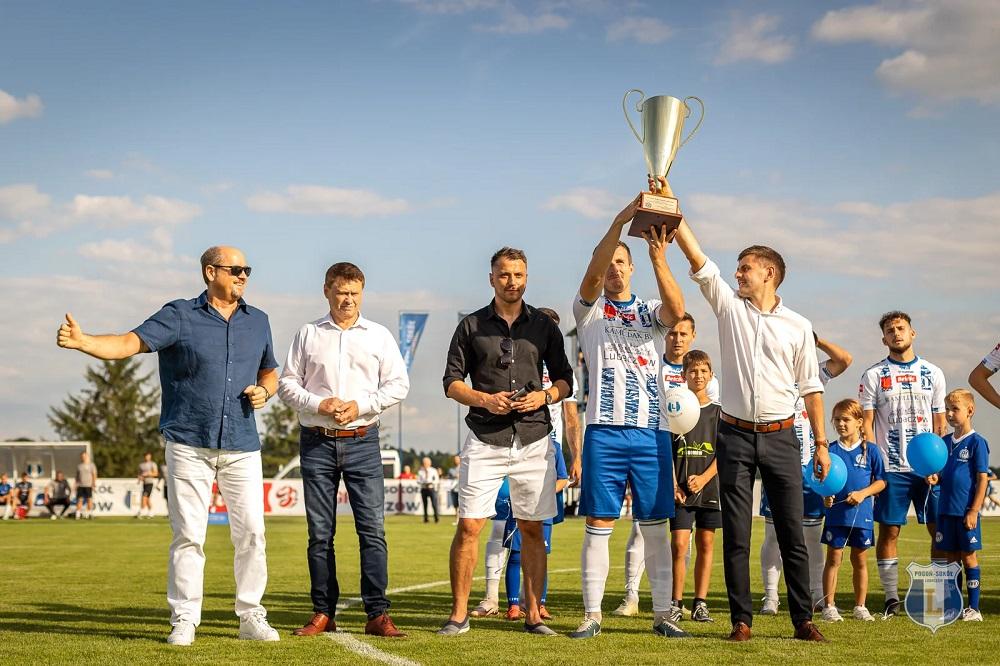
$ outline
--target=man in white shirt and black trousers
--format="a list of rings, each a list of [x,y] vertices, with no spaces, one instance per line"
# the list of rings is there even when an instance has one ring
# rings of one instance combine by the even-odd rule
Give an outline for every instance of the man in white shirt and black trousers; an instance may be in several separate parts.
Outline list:
[[[574,373],[565,355],[562,332],[549,316],[522,301],[527,281],[527,260],[522,250],[506,247],[496,252],[491,259],[490,283],[495,295],[489,304],[461,320],[450,344],[443,381],[445,395],[470,408],[466,421],[471,430],[460,457],[458,525],[450,553],[450,574],[453,602],[450,617],[437,633],[443,636],[455,636],[469,631],[468,599],[477,558],[479,533],[495,512],[495,502],[504,477],[509,478],[511,509],[521,535],[526,613],[524,629],[531,634],[552,636],[556,633],[542,622],[538,607],[546,572],[546,555],[541,522],[557,514],[555,453],[548,434],[552,429],[548,407],[570,395]],[[552,387],[542,390],[542,362],[548,369]],[[573,461],[570,468],[578,470],[578,461]],[[469,376],[472,387],[463,381]]]
[[[279,381],[278,394],[284,402],[297,411],[301,425],[300,458],[309,538],[308,550],[313,616],[307,624],[292,633],[302,637],[336,630],[334,618],[339,597],[334,547],[339,482],[343,478],[349,498],[360,545],[361,595],[367,616],[365,634],[396,638],[406,636],[395,627],[387,612],[390,604],[385,594],[388,582],[384,516],[384,483],[378,432],[378,415],[407,396],[409,385],[406,367],[394,338],[386,328],[360,315],[365,277],[359,268],[349,262],[336,263],[327,270],[323,290],[331,310],[323,317],[302,327],[294,337]]]
[[[691,265],[691,275],[718,318],[721,355],[721,405],[717,455],[723,512],[724,568],[732,622],[731,641],[749,641],[753,614],[749,570],[754,474],[759,469],[771,507],[785,573],[790,612],[797,640],[826,641],[812,622],[807,550],[802,531],[803,501],[799,443],[794,432],[795,402],[803,397],[817,445],[814,462],[818,477],[825,478],[831,464],[825,433],[821,383],[812,326],[808,320],[787,308],[775,292],[786,274],[783,258],[771,248],[755,245],[740,252],[735,278],[739,287],[734,291],[721,276],[719,267],[704,254],[686,221],[682,221],[675,239]]]

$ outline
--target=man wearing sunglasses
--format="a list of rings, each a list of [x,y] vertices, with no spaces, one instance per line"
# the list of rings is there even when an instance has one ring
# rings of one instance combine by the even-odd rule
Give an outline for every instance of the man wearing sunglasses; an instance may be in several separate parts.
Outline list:
[[[672,592],[672,556],[667,536],[667,520],[675,516],[671,440],[660,403],[660,372],[666,332],[684,316],[684,299],[664,259],[668,240],[665,227],[644,236],[661,300],[644,301],[631,292],[631,278],[635,270],[628,246],[620,240],[623,229],[634,218],[639,198],[619,213],[595,249],[573,306],[579,338],[590,375],[583,454],[580,512],[587,517],[581,559],[585,618],[570,638],[585,639],[601,634],[602,604],[609,568],[609,539],[624,501],[626,484],[631,488],[632,508],[645,544],[645,562],[653,599],[653,632],[666,638],[687,636],[670,619]]]
[[[218,246],[207,249],[201,257],[201,275],[207,287],[198,298],[170,301],[138,327],[123,335],[87,335],[69,313],[58,331],[57,344],[103,360],[125,359],[139,353],[157,352],[162,394],[159,428],[166,447],[168,502],[173,538],[169,550],[167,599],[171,610],[172,630],[166,642],[173,645],[191,645],[200,622],[203,595],[204,547],[213,482],[217,482],[229,510],[236,585],[235,611],[240,619],[239,639],[277,641],[279,636],[266,620],[266,612],[260,603],[267,583],[260,446],[254,414],[276,392],[278,376],[268,316],[242,299],[251,270],[242,252],[234,247]]]
[[[494,514],[498,492],[505,477],[509,479],[511,509],[522,538],[522,566],[524,571],[525,631],[537,635],[555,635],[541,620],[539,603],[546,572],[546,556],[541,523],[557,514],[555,453],[548,436],[552,428],[548,406],[569,396],[574,375],[565,354],[562,332],[551,318],[522,300],[527,281],[527,259],[522,250],[506,247],[493,254],[489,279],[495,295],[488,305],[461,320],[450,344],[443,382],[446,396],[470,408],[466,421],[470,430],[460,458],[458,525],[450,553],[450,572],[453,600],[451,615],[437,634],[451,637],[469,631],[468,601],[473,571],[478,558],[479,532]],[[553,386],[542,391],[542,363],[547,367]],[[571,469],[579,469],[579,461],[573,461]],[[471,387],[464,382],[469,376]]]

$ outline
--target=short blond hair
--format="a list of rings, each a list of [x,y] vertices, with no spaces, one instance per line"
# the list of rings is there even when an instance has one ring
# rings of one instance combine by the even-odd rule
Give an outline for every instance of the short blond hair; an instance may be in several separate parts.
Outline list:
[[[959,388],[951,391],[945,396],[945,402],[952,402],[954,403],[963,402],[972,406],[975,407],[975,401],[973,393],[967,389],[963,388]]]

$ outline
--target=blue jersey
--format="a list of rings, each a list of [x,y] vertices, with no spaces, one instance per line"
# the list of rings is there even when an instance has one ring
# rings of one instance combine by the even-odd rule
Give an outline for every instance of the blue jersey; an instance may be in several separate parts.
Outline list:
[[[0,483],[0,497],[3,497],[7,495],[11,492],[12,488],[11,484],[7,483]]]
[[[940,482],[940,494],[938,508],[938,515],[964,516],[968,511],[973,501],[979,474],[989,474],[989,449],[987,441],[974,430],[958,440],[954,441],[954,433],[945,436],[944,441],[950,452],[945,466],[939,474]]]
[[[862,445],[859,441],[849,449],[838,440],[830,446],[830,454],[841,458],[847,469],[847,480],[843,489],[835,496],[833,506],[826,509],[826,525],[871,529],[873,525],[873,515],[874,497],[869,496],[856,506],[851,506],[845,501],[848,494],[866,488],[877,480],[885,480],[885,468],[879,451],[873,443]]]

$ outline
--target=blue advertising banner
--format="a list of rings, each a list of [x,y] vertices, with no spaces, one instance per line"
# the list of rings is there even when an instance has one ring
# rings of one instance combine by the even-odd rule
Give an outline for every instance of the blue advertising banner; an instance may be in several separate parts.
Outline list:
[[[425,313],[400,312],[399,317],[399,345],[401,354],[405,362],[408,373],[411,368],[414,355],[429,315]]]

